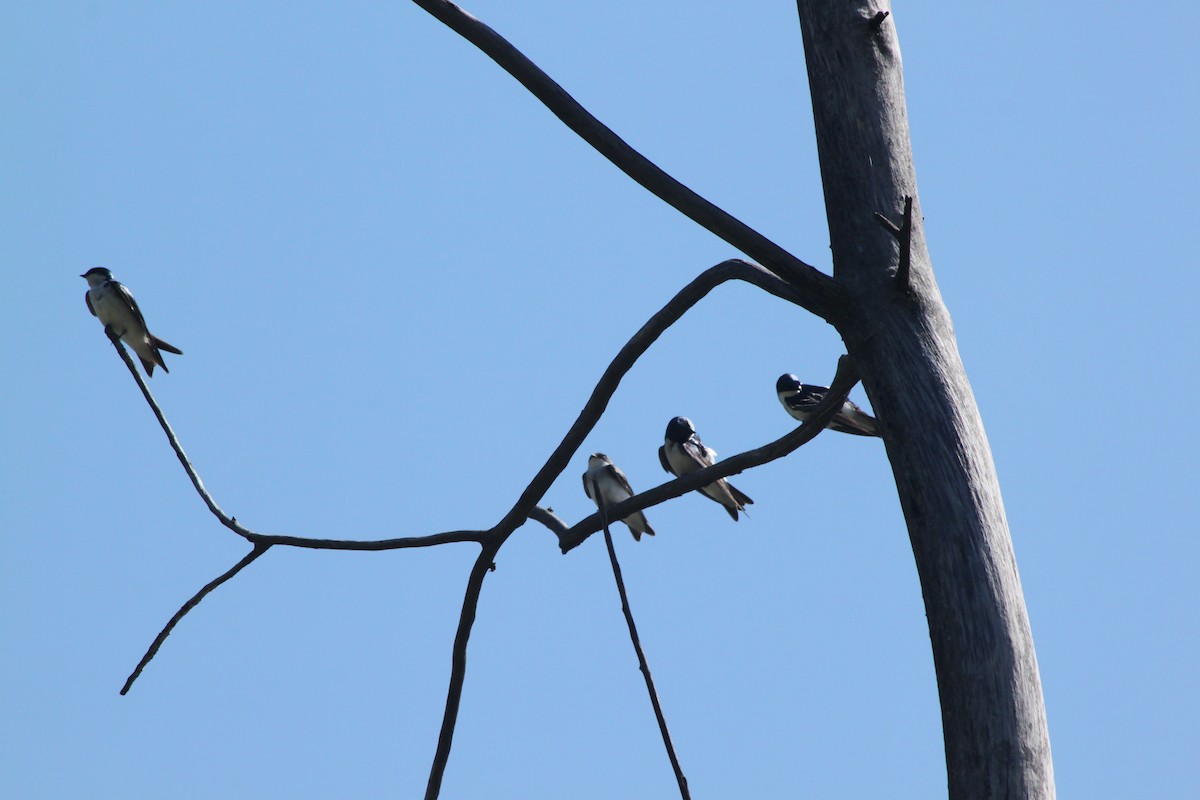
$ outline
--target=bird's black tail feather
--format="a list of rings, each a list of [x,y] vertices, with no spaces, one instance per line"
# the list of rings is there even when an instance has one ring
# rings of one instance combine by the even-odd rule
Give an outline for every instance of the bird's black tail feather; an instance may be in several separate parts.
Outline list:
[[[183,351],[151,334],[149,338],[150,338],[153,345],[158,348],[174,354],[182,355]],[[164,365],[164,370],[167,370]]]

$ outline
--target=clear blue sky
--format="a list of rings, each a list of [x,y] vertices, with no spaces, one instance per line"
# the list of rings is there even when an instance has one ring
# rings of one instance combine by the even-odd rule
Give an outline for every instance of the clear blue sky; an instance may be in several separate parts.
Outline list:
[[[647,317],[702,269],[738,253],[634,186],[472,47],[409,3],[8,3],[0,12],[0,216],[9,312],[3,316],[4,559],[0,559],[0,791],[16,798],[413,797],[422,793],[441,717],[454,627],[474,546],[365,555],[274,550],[186,618],[127,698],[117,690],[177,605],[247,551],[205,511],[83,299],[82,271],[104,264],[133,289],[156,333],[185,350],[151,385],[218,502],[252,529],[300,535],[377,538],[492,525],[561,438],[611,357]],[[1194,736],[1198,708],[1197,445],[1195,188],[1200,181],[1193,7],[1178,2],[1057,7],[1028,1],[995,6],[905,3],[897,12],[923,212],[933,260],[998,466],[1041,668],[1061,797],[1198,797]],[[946,786],[936,688],[919,586],[883,447],[858,437],[824,435],[794,455],[734,480],[756,503],[739,524],[696,494],[649,511],[656,539],[617,538],[632,601],[684,768],[696,797],[937,798]],[[788,3],[474,1],[466,7],[512,40],[617,132],[683,181],[810,262],[829,269],[828,241],[795,6]],[[484,589],[445,797],[664,798],[675,792],[598,537],[565,558],[545,530],[531,523],[512,537]],[[545,501],[572,522],[591,510],[578,481],[589,451],[606,450],[640,488],[665,479],[654,455],[669,417],[685,413],[722,455],[757,446],[791,429],[772,392],[781,371],[826,383],[842,348],[823,322],[745,286],[720,288],[668,333],[628,377],[605,417]]]

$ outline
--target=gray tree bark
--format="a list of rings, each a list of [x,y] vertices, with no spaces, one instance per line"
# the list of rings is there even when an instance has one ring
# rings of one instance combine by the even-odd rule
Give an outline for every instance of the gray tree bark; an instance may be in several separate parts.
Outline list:
[[[907,120],[899,46],[892,18],[875,3],[798,0],[836,278],[851,300],[833,320],[859,368],[868,395],[885,428],[884,438],[908,528],[925,603],[940,697],[950,799],[1054,798],[1055,790],[1046,717],[1031,632],[992,456],[956,344],[952,323],[935,281],[923,233]],[[906,196],[913,198],[909,279],[896,279],[903,244],[873,216],[879,211],[899,225]]]

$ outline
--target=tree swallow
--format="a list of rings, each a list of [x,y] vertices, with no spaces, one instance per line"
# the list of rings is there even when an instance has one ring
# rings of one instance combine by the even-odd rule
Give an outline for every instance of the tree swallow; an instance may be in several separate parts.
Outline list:
[[[593,480],[598,486],[600,495],[606,508],[632,497],[634,493],[624,473],[616,467],[608,456],[602,453],[593,453],[588,460],[588,469],[583,475],[583,482],[586,495],[600,506],[600,500],[593,496]],[[643,512],[638,511],[622,520],[630,530],[635,540],[639,541],[643,533],[651,536],[655,535]]]
[[[106,329],[111,328],[139,357],[147,375],[151,377],[156,364],[165,372],[169,372],[161,356],[160,349],[182,356],[182,351],[150,333],[137,303],[127,288],[113,278],[109,268],[95,267],[80,276],[86,279],[89,285],[85,298],[89,311],[100,320]]]
[[[784,374],[777,381],[777,396],[787,412],[794,418],[805,422],[828,391],[828,387],[804,384],[793,374]],[[851,434],[866,436],[880,436],[877,419],[868,414],[852,401],[846,400],[827,427],[833,430]]]
[[[693,423],[687,417],[674,417],[666,428],[664,445],[658,449],[660,462],[665,470],[677,476],[682,476],[712,465],[717,461],[717,453],[704,445],[696,433]],[[725,479],[721,479],[701,488],[701,493],[722,505],[734,520],[738,521],[738,511],[745,511],[744,506],[754,502]]]

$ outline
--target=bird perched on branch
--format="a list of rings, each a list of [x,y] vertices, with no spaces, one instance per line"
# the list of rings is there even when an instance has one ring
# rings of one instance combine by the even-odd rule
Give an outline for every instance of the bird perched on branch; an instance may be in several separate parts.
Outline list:
[[[795,374],[784,374],[777,381],[777,396],[787,412],[794,418],[806,422],[828,391],[827,387],[802,383]],[[847,399],[828,425],[830,429],[845,433],[864,436],[880,436],[877,420],[853,402]]]
[[[160,366],[165,373],[169,371],[162,358],[160,350],[182,355],[182,351],[150,333],[138,304],[126,287],[114,279],[109,268],[95,267],[80,276],[87,280],[89,288],[85,294],[85,301],[90,312],[100,320],[103,325],[126,343],[139,357],[148,377],[152,375],[155,365]]]
[[[588,469],[583,475],[583,482],[586,495],[595,501],[599,509],[602,499],[605,509],[633,496],[634,492],[624,473],[603,453],[593,453],[588,460]],[[622,520],[628,527],[636,541],[640,541],[642,534],[651,536],[656,535],[642,511],[638,511]],[[598,486],[600,498],[595,497],[593,491],[593,482]]]
[[[714,464],[717,459],[717,453],[702,443],[692,422],[687,417],[674,417],[666,428],[664,444],[658,451],[660,462],[665,470],[677,476],[683,476]],[[722,504],[734,521],[738,521],[738,511],[745,511],[745,505],[754,503],[749,497],[722,478],[699,489],[704,496]]]

